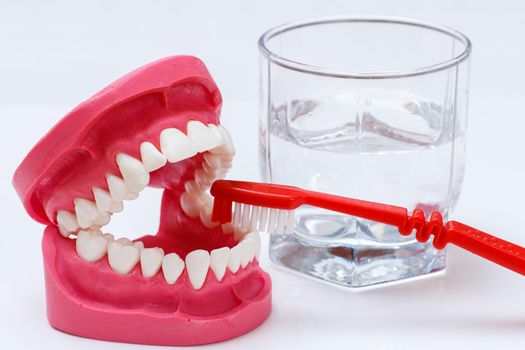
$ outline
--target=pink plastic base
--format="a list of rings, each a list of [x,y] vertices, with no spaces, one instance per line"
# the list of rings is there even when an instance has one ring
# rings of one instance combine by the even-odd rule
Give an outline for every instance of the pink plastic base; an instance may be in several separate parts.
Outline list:
[[[89,338],[110,341],[158,345],[193,345],[210,343],[224,340],[239,336],[255,328],[267,319],[271,310],[271,281],[268,274],[263,271],[254,263],[250,264],[246,270],[235,275],[227,275],[221,283],[214,283],[210,274],[203,291],[192,291],[186,287],[186,275],[178,289],[154,280],[150,282],[153,286],[152,293],[159,295],[159,289],[172,290],[170,299],[166,294],[164,299],[172,301],[174,305],[146,305],[142,304],[138,307],[123,308],[82,296],[78,290],[72,290],[72,284],[62,270],[66,269],[82,275],[91,285],[103,282],[103,276],[98,277],[86,270],[75,271],[73,266],[63,266],[65,260],[73,260],[72,265],[80,261],[74,252],[72,241],[61,237],[54,226],[50,226],[45,229],[42,245],[44,257],[48,320],[53,327],[67,333]],[[198,316],[189,314],[180,310],[203,310],[201,305],[195,305],[200,299],[203,304],[220,305],[222,300],[231,302],[232,294],[238,305],[219,314]],[[119,290],[107,289],[108,293],[140,293],[141,288],[134,280],[132,274],[127,282],[123,282]],[[187,295],[188,291],[195,293],[194,297]],[[207,308],[212,314],[217,312],[211,308]],[[109,300],[119,295],[108,296]],[[90,263],[83,263],[89,268]],[[226,292],[229,298],[224,298]],[[144,301],[139,299],[137,303]]]

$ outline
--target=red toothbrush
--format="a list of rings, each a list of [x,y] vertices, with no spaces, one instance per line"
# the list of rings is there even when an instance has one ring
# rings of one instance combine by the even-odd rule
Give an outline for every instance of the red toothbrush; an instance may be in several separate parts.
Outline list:
[[[427,222],[423,210],[415,209],[410,216],[406,208],[310,191],[290,186],[240,181],[218,180],[211,186],[211,194],[215,197],[212,216],[212,221],[227,223],[232,221],[232,208],[235,201],[233,224],[248,230],[257,229],[261,231],[291,233],[294,226],[293,210],[302,205],[310,205],[379,222],[397,227],[402,235],[410,235],[415,228],[417,241],[426,242],[434,235],[433,244],[436,249],[443,249],[448,242],[525,276],[525,248],[501,239],[456,221],[449,221],[444,225],[442,215],[438,212],[433,212]]]

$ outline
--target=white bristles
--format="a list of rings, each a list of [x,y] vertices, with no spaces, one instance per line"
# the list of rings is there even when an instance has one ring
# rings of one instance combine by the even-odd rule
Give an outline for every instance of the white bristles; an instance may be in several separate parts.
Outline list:
[[[256,206],[235,202],[233,208],[233,218],[232,222],[235,228],[236,226],[235,236],[238,238],[242,238],[248,231],[265,231],[269,233],[282,234],[289,234],[293,233],[295,223],[294,212],[293,210],[282,210]]]

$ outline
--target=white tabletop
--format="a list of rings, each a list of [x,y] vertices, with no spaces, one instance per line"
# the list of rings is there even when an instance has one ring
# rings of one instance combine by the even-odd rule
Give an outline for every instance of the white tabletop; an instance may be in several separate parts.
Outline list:
[[[0,349],[121,349],[139,346],[94,341],[64,334],[49,327],[46,318],[40,238],[43,227],[28,217],[11,187],[10,180],[15,167],[38,138],[64,114],[78,103],[128,70],[160,57],[176,53],[193,53],[205,61],[223,93],[224,103],[222,121],[229,128],[238,147],[231,178],[258,179],[257,148],[257,37],[265,29],[288,20],[338,14],[385,14],[425,19],[455,27],[470,36],[474,45],[472,70],[467,170],[462,194],[454,218],[508,240],[525,245],[522,201],[525,196],[524,119],[522,109],[525,99],[525,42],[525,7],[516,0],[492,5],[473,2],[461,4],[456,1],[378,1],[371,5],[364,1],[323,1],[316,4],[268,0],[263,2],[217,2],[201,3],[165,1],[63,2],[14,2],[0,4],[0,118],[3,132],[0,138],[0,209],[3,231],[0,259]],[[273,277],[273,311],[267,322],[246,336],[208,347],[220,349],[305,349],[334,348],[417,349],[469,348],[484,349],[525,348],[525,278],[452,246],[448,252],[447,272],[439,276],[391,286],[357,291],[335,287],[280,270],[269,262],[264,251],[260,263]],[[116,230],[154,228],[157,214],[144,208],[160,197],[151,191],[129,210],[141,215],[122,214],[130,223],[122,219],[113,224]]]

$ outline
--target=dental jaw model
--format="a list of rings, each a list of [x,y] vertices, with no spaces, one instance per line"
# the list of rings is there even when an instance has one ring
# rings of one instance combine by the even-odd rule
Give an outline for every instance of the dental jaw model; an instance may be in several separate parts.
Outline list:
[[[231,165],[235,151],[227,131],[219,122],[221,99],[219,91],[202,62],[191,56],[173,56],[147,65],[118,80],[70,112],[33,148],[16,171],[13,184],[32,218],[46,225],[42,243],[44,258],[48,318],[51,325],[59,330],[84,337],[121,342],[163,345],[184,345],[210,343],[238,336],[258,326],[268,317],[271,309],[271,280],[258,266],[259,232],[244,230],[229,223],[220,225],[211,220],[212,201],[208,191],[214,180],[224,177]],[[147,186],[163,188],[159,228],[156,234],[146,235],[133,242],[122,235],[107,233],[103,227]]]

